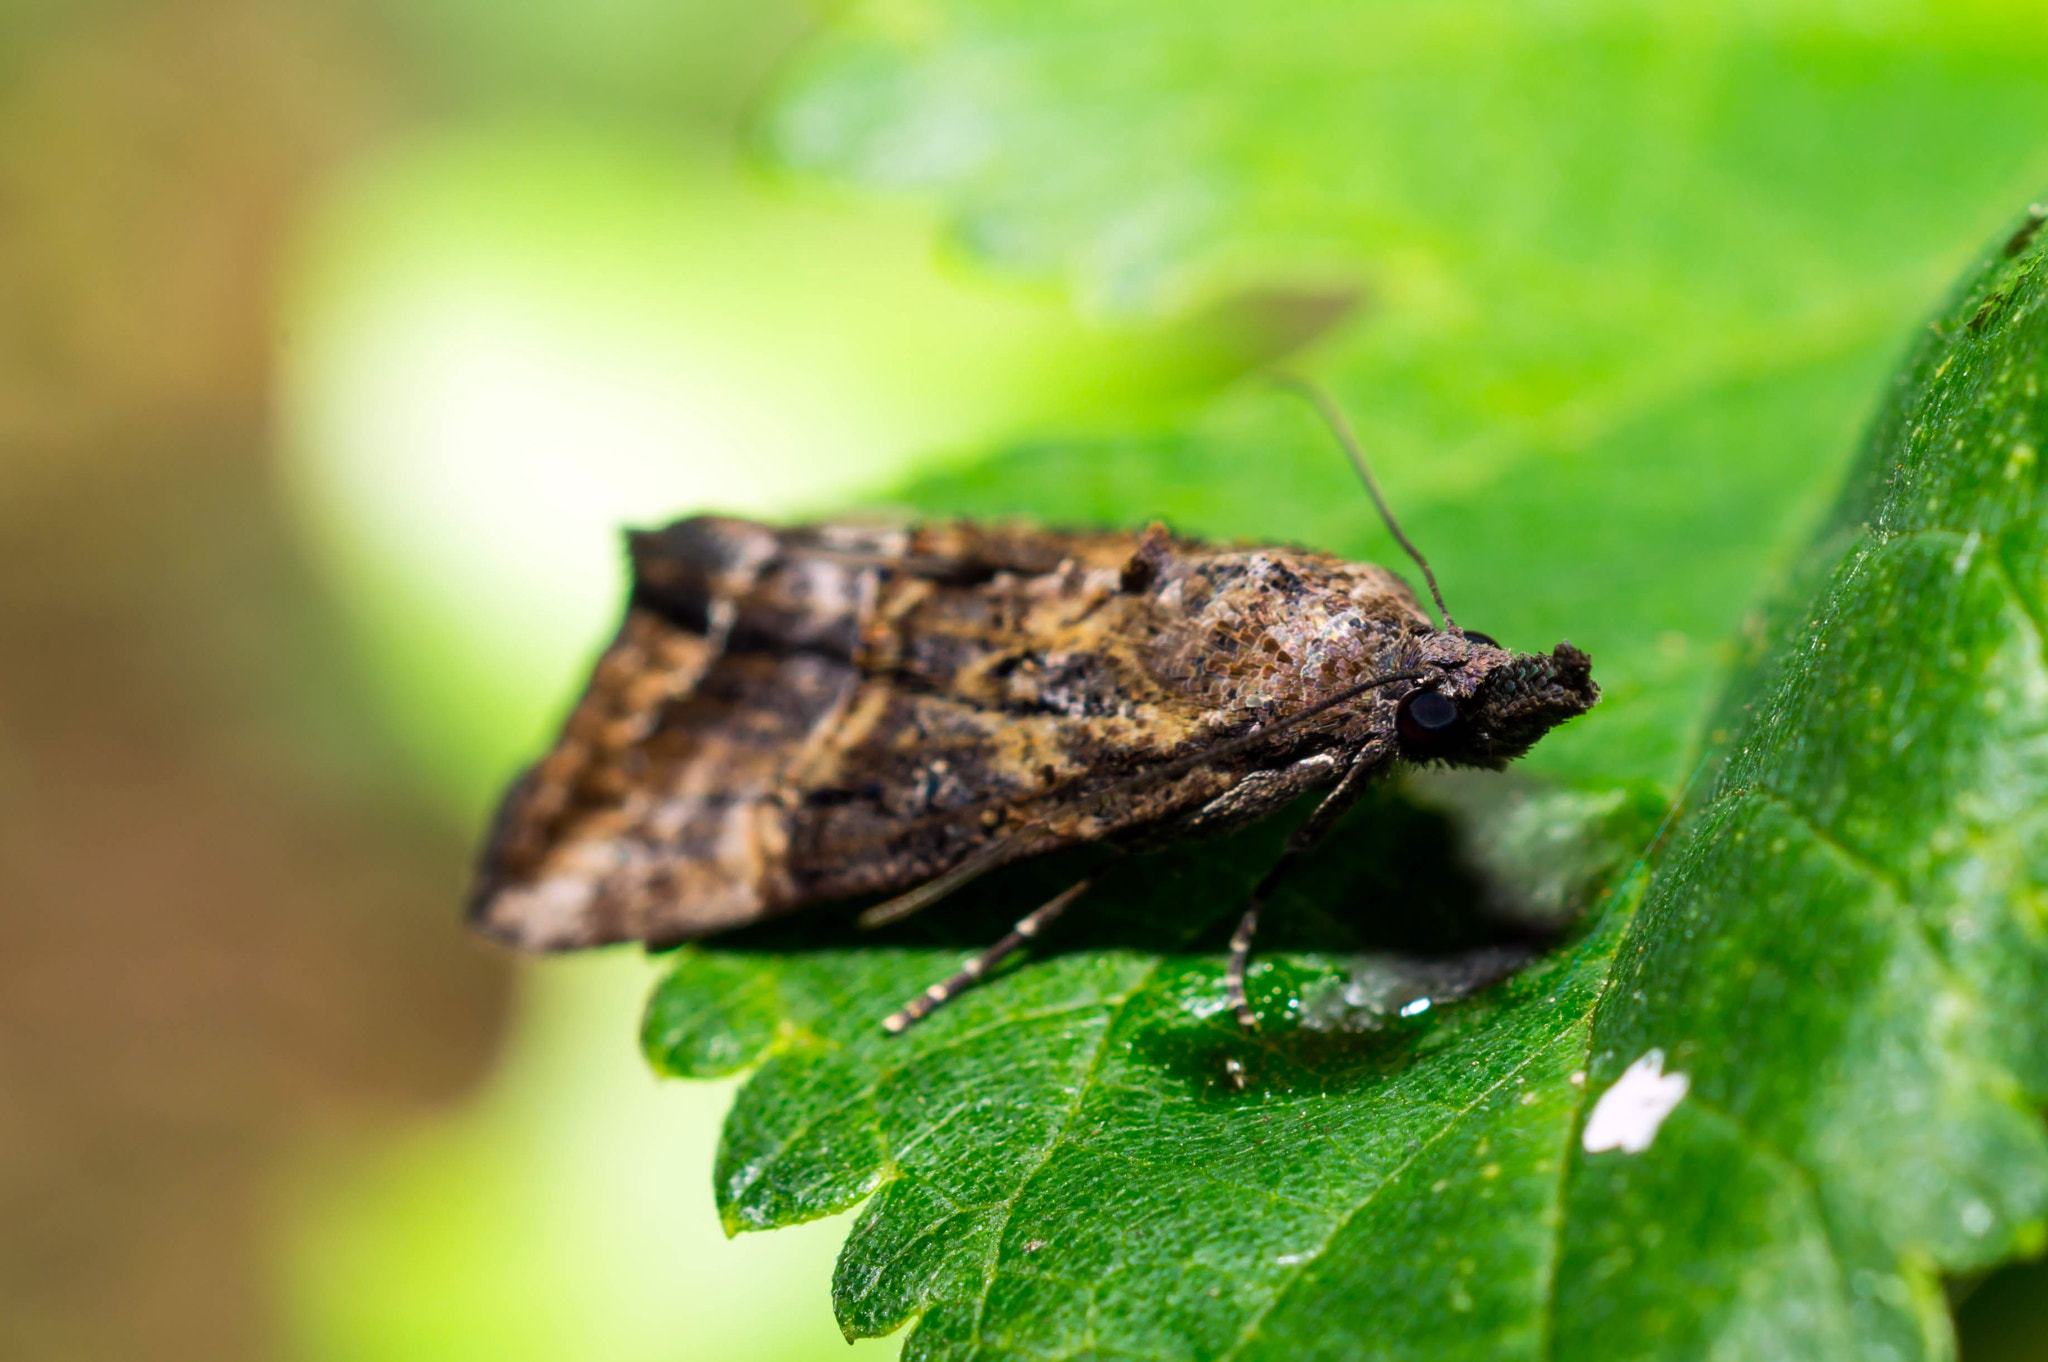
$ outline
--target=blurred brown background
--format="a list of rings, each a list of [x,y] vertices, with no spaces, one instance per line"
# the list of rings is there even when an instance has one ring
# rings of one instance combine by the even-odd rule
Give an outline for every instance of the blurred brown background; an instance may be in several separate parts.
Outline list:
[[[391,754],[268,485],[274,267],[300,196],[338,163],[432,102],[349,17],[330,8],[216,0],[23,6],[16,0],[0,61],[0,914],[0,1356],[230,1359],[271,1355],[262,1206],[276,1155],[315,1122],[371,1119],[447,1101],[478,1078],[505,1006],[505,966],[463,940],[455,915],[466,853],[461,833]]]

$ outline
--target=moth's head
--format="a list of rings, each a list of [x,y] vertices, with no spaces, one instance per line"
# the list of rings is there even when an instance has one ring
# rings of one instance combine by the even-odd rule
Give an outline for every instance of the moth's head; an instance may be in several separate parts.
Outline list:
[[[1431,636],[1422,647],[1422,669],[1431,673],[1399,697],[1394,714],[1397,749],[1405,759],[1497,768],[1524,754],[1550,729],[1589,710],[1599,699],[1599,688],[1590,675],[1590,656],[1564,641],[1548,654],[1513,654],[1478,632],[1457,634],[1446,631]]]

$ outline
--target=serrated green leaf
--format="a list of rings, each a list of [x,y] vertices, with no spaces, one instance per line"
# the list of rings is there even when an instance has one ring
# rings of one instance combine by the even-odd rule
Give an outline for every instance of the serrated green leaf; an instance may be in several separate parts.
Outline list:
[[[834,1298],[849,1334],[878,1334],[918,1318],[906,1356],[1264,1358],[1398,1356],[1928,1358],[1951,1351],[1941,1280],[2041,1248],[2048,1205],[2048,1137],[2035,1110],[2048,1089],[2048,669],[2039,622],[2048,495],[2036,454],[2048,432],[2048,303],[2034,255],[1995,263],[1948,308],[1881,422],[1786,606],[1724,705],[1720,767],[1655,872],[1627,867],[1655,809],[1627,796],[1567,795],[1534,835],[1489,841],[1493,867],[1459,854],[1441,793],[1383,793],[1279,903],[1253,992],[1269,1025],[1246,1038],[1224,1012],[1215,955],[1168,953],[1212,941],[1281,834],[1272,826],[1111,870],[1087,921],[1053,956],[977,989],[901,1040],[884,1037],[875,1019],[1075,872],[1071,861],[1030,868],[951,915],[901,928],[926,944],[849,945],[825,924],[782,925],[684,958],[650,1009],[648,1052],[670,1073],[729,1068],[736,1051],[707,1060],[703,1033],[745,992],[731,1035],[762,1062],[729,1121],[716,1179],[731,1228],[779,1225],[869,1200],[842,1257]],[[1587,929],[1496,984],[1521,957],[1481,952],[1488,886],[1530,884],[1576,830],[1584,876],[1610,884]],[[1655,1050],[1690,1086],[1640,1151],[1588,1148],[1586,1106]],[[752,1010],[766,996],[783,1008],[772,1028]],[[1473,814],[1482,828],[1513,827],[1497,808]],[[1970,329],[1989,296],[1999,315]]]
[[[1554,1253],[1542,1207],[1553,1196],[1577,1097],[1567,1075],[1586,1055],[1588,1015],[1613,939],[1590,938],[1470,1000],[1531,953],[1499,948],[1445,957],[1478,934],[1476,880],[1444,872],[1454,834],[1442,815],[1387,794],[1364,811],[1351,844],[1366,856],[1325,859],[1276,902],[1272,954],[1253,973],[1253,997],[1281,1022],[1255,1042],[1240,1036],[1224,1009],[1215,957],[1157,952],[1215,936],[1233,900],[1214,891],[1274,854],[1282,829],[1265,826],[1221,843],[1145,858],[1111,871],[1068,951],[970,993],[899,1043],[878,1030],[879,1000],[907,998],[1035,898],[1072,877],[1074,860],[1028,869],[954,921],[930,920],[900,930],[951,947],[833,944],[815,927],[766,929],[734,948],[690,953],[655,995],[645,1040],[665,1072],[698,1072],[702,1018],[717,1015],[748,947],[790,1010],[729,1120],[716,1178],[729,1228],[757,1228],[824,1214],[874,1193],[843,1255],[834,1295],[849,1333],[880,1333],[921,1315],[912,1355],[951,1355],[953,1347],[1065,1352],[1081,1330],[1103,1354],[1214,1356],[1269,1311],[1273,1330],[1302,1312],[1311,1325],[1330,1274],[1382,1261],[1342,1248],[1408,1239],[1411,1271],[1426,1279],[1454,1270],[1429,1246],[1441,1223],[1413,1224],[1414,1196],[1449,1178],[1465,1186],[1469,1234],[1488,1233],[1497,1268],[1501,1217],[1520,1235],[1527,1279],[1471,1282],[1495,1322],[1515,1320]],[[1597,828],[1587,860],[1611,879],[1646,835],[1640,820]],[[1345,921],[1330,906],[1379,899],[1404,903],[1403,921]],[[1375,1270],[1390,1304],[1414,1290]],[[1424,1016],[1398,1015],[1417,996],[1435,1003]]]
[[[1378,450],[1386,480],[1464,620],[1528,648],[1566,633],[1591,651],[1609,700],[1525,764],[1575,787],[1391,790],[1357,813],[1271,911],[1253,989],[1268,1026],[1247,1039],[1221,1013],[1219,938],[1285,830],[1270,826],[1117,866],[1042,952],[892,1041],[875,1021],[1078,873],[1079,859],[1026,868],[884,937],[858,941],[830,915],[685,953],[649,1010],[648,1053],[668,1073],[760,1064],[731,1117],[715,1178],[729,1228],[781,1225],[867,1201],[833,1287],[850,1335],[917,1322],[906,1357],[1942,1357],[1952,1353],[1941,1280],[2041,1247],[2047,1192],[2043,799],[2042,307],[2029,244],[1984,266],[1927,334],[1774,621],[1738,628],[1788,529],[1807,522],[1915,294],[2041,170],[2043,35],[2019,13],[1875,11],[1852,33],[1794,5],[1723,16],[1674,7],[1309,7],[1274,28],[1241,7],[1049,4],[877,7],[816,54],[769,129],[793,160],[948,194],[977,250],[1132,307],[1283,277],[1370,288],[1379,304],[1317,356]],[[921,506],[1299,540],[1390,561],[1324,436],[1284,398],[1247,389],[1170,430],[1017,448],[909,490]],[[1584,1147],[1588,1108],[1654,1052],[1690,1086],[1641,1152]],[[1593,901],[1577,928],[1507,979],[1499,911]],[[1718,755],[1656,863],[1642,862],[1663,802],[1621,782],[1648,778],[1677,794],[1702,733]],[[1747,658],[1719,711],[1707,706],[1736,650]]]

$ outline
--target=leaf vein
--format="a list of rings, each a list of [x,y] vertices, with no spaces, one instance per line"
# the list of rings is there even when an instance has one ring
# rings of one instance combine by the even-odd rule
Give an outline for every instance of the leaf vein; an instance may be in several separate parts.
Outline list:
[[[864,1104],[872,1106],[875,1091],[890,1079],[922,1060],[962,1047],[1018,1024],[1052,1019],[1071,1013],[1081,1013],[1102,1007],[1102,999],[1087,1002],[1067,1004],[1034,1012],[1008,1014],[987,1024],[924,1047],[878,1070],[858,1093],[815,1112],[794,1127],[788,1135],[750,1165],[755,1171],[729,1195],[732,1200],[753,1186],[785,1152],[828,1119]],[[894,1156],[886,1158],[879,1171],[883,1180],[895,1176]],[[879,1138],[887,1145],[887,1134],[877,1116],[872,1123]]]

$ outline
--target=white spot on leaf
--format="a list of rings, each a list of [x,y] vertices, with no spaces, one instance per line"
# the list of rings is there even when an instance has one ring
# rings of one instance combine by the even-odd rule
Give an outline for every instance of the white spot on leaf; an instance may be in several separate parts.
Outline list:
[[[1639,1153],[1650,1147],[1661,1125],[1687,1093],[1690,1079],[1684,1073],[1663,1074],[1664,1053],[1654,1048],[1635,1061],[1597,1101],[1584,1129],[1583,1147],[1589,1154],[1619,1149],[1627,1153]]]

